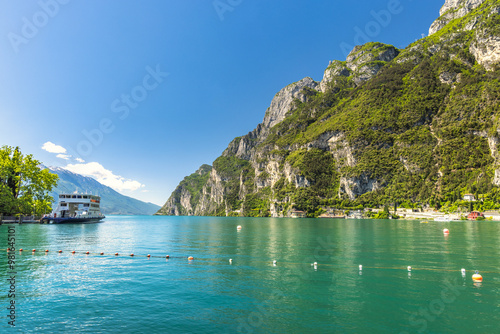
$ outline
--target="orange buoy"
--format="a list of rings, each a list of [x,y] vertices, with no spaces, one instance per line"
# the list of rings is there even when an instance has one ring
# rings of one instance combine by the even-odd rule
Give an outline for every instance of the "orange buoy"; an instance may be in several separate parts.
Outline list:
[[[37,249],[33,249],[32,252],[35,252],[36,250]]]
[[[74,249],[71,253],[74,254],[75,254],[75,253]]]
[[[443,233],[445,234],[449,234],[450,233],[448,229],[444,228],[446,229],[443,229]]]
[[[195,258],[191,256],[190,257],[189,255],[188,260],[193,260]]]
[[[104,255],[103,251],[102,253],[101,251],[100,255]]]
[[[45,250],[46,253],[50,251],[49,250]]]
[[[475,282],[482,282],[483,279],[481,275],[476,271],[475,274],[472,275],[472,280]]]
[[[7,248],[7,252],[11,251],[10,250],[10,248]]]
[[[115,253],[115,256],[118,256],[119,254],[120,253]]]
[[[166,255],[166,258],[169,259],[169,255]]]
[[[24,250],[22,248],[18,250],[21,252]]]
[[[89,252],[89,251],[87,251],[86,253],[88,256]]]
[[[146,256],[149,258],[152,256],[149,254]]]
[[[129,255],[132,257],[135,255],[132,253]]]
[[[58,253],[62,253],[62,250],[59,250]]]

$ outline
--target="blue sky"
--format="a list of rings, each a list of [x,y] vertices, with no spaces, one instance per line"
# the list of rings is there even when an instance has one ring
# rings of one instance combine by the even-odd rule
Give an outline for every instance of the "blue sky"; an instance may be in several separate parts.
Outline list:
[[[46,165],[63,167],[92,176],[129,196],[162,205],[180,181],[204,163],[212,164],[234,137],[246,134],[261,122],[274,95],[284,86],[308,76],[319,82],[330,60],[345,60],[347,49],[369,40],[385,42],[403,48],[428,33],[429,26],[438,16],[444,0],[360,0],[348,2],[333,1],[247,0],[151,0],[147,1],[115,0],[60,0],[16,1],[0,0],[0,145],[20,146],[22,152],[32,154]]]

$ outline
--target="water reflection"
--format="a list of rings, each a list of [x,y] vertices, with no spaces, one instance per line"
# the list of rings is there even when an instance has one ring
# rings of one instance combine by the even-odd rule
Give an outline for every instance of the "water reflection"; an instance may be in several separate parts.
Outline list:
[[[124,321],[138,331],[162,329],[166,332],[182,329],[193,332],[237,332],[238,328],[262,332],[386,332],[396,328],[414,332],[419,330],[408,321],[411,315],[426,307],[441,294],[446,284],[460,292],[456,302],[446,304],[436,321],[428,322],[428,331],[440,332],[440,328],[455,331],[487,329],[500,321],[498,300],[500,224],[488,222],[453,222],[445,226],[450,230],[449,236],[443,236],[443,223],[421,224],[417,221],[371,220],[219,218],[213,217],[110,217],[102,224],[76,225],[24,225],[16,228],[17,246],[29,250],[38,249],[34,255],[29,251],[17,254],[22,289],[20,296],[27,319],[33,317],[31,325],[49,331],[61,331],[62,327],[43,325],[54,322],[46,305],[56,305],[58,321],[67,323],[67,330],[88,326],[93,329],[111,330]],[[470,272],[477,269],[486,273],[484,284],[471,282]],[[6,253],[0,255],[0,278],[5,279]],[[135,315],[144,313],[145,309],[152,326]],[[0,240],[6,240],[6,229],[0,229]],[[483,319],[473,327],[468,321]],[[138,256],[114,256],[115,252]],[[97,310],[103,314],[90,314],[90,310]],[[476,305],[470,310],[461,305]]]

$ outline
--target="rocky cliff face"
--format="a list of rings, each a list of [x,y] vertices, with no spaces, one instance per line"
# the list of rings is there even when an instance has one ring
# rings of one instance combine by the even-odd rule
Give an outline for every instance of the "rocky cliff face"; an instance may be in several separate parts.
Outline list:
[[[205,184],[207,179],[210,174],[212,167],[208,165],[202,165],[196,172],[184,178],[174,191],[167,201],[163,206],[156,214],[163,215],[173,215],[177,216],[182,215],[195,215],[195,207],[198,203],[199,194]]]
[[[488,70],[492,70],[494,66],[498,64],[500,60],[500,37],[498,34],[499,29],[498,24],[488,26],[480,24],[474,35],[474,38],[470,45],[470,51],[478,63],[484,66]],[[500,5],[491,8],[483,14],[489,17],[497,17],[500,13]],[[473,22],[477,22],[476,18]]]
[[[488,191],[500,185],[500,160],[498,152],[500,121],[498,92],[500,88],[498,43],[500,36],[500,0],[447,0],[430,31],[433,35],[421,40],[402,50],[386,44],[374,42],[355,47],[345,61],[331,61],[320,83],[308,77],[281,89],[273,98],[261,124],[248,134],[233,140],[211,168],[207,167],[182,181],[160,212],[164,214],[271,216],[289,216],[293,209],[305,210],[310,215],[315,215],[327,206],[345,207],[382,205],[388,202],[409,202],[438,203],[456,188]]]
[[[290,110],[292,102],[296,99],[298,99],[305,103],[305,97],[302,92],[305,87],[308,87],[312,89],[317,89],[318,85],[319,84],[312,79],[307,77],[297,82],[289,85],[278,92],[273,99],[270,106],[267,110],[262,124],[264,128],[268,129],[283,121],[287,114]]]
[[[440,16],[431,26],[429,30],[429,35],[433,34],[440,30],[453,20],[456,19],[461,18],[465,16],[481,5],[488,0],[447,0],[443,6],[440,11]]]

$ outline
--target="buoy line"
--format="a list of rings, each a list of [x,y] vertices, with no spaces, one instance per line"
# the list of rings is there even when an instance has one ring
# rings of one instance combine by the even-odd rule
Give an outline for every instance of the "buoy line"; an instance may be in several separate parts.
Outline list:
[[[158,255],[127,253],[127,252],[122,253],[116,252],[115,253],[109,252],[110,253],[102,252],[94,252],[79,250],[63,250],[51,251],[47,249],[43,251],[40,251],[36,249],[25,249],[21,248],[14,251],[7,249],[0,249],[0,250],[9,252],[30,253],[33,255],[43,255],[45,256],[51,253],[55,253],[58,255],[62,254],[81,255],[106,256],[118,257],[116,256],[125,257],[135,257],[158,258],[166,259],[179,258],[186,258],[183,256],[174,256],[166,255],[162,256]]]
[[[181,256],[159,255],[143,254],[111,252],[94,252],[79,250],[63,250],[51,251],[48,249],[43,250],[31,249],[26,249],[20,248],[13,251],[8,248],[0,250],[10,252],[17,252],[21,254],[26,253],[31,253],[31,255],[56,256],[60,256],[61,254],[82,255],[100,257],[104,256],[113,257],[125,257],[130,258],[137,257],[141,258],[173,259],[184,259],[191,263],[196,259],[192,256]],[[408,266],[381,267],[373,266],[373,267],[361,265],[356,266],[360,271],[373,270],[406,270],[410,276],[410,272],[427,271],[456,272],[461,274],[465,279],[467,271],[463,268],[459,269],[431,268],[423,268]],[[303,262],[279,262],[279,266],[277,260],[257,260],[251,262],[271,265],[275,267],[305,266],[308,264]],[[356,265],[338,265],[326,263],[320,264],[316,262],[309,264],[316,270],[318,266],[327,270],[342,269],[355,269]],[[223,262],[227,263],[227,259],[219,258],[214,259],[200,258],[195,258],[200,262]],[[482,282],[483,278],[478,272],[478,270],[469,270],[476,273],[472,275],[472,280],[477,283]],[[500,271],[481,271],[481,273],[494,274],[500,274]],[[229,264],[232,265],[234,260],[229,258]]]

